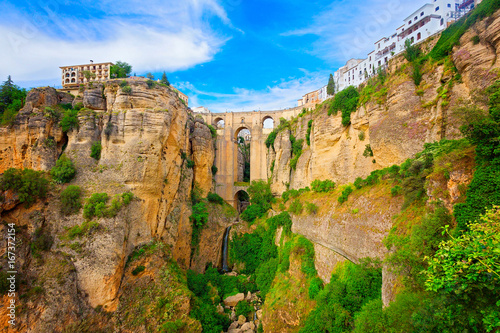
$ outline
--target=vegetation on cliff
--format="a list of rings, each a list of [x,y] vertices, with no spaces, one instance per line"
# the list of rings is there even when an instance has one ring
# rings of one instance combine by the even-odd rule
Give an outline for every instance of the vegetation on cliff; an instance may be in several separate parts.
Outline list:
[[[19,110],[23,107],[26,97],[26,90],[21,88],[14,84],[12,80],[10,74],[7,79],[0,87],[0,113],[1,125],[6,125],[10,124],[17,114]]]

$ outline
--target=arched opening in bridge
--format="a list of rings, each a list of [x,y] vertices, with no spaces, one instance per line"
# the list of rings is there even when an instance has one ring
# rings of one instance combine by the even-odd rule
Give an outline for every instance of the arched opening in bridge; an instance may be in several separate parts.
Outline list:
[[[273,129],[274,127],[274,119],[272,117],[268,116],[263,119],[263,128],[266,129]]]
[[[235,207],[240,215],[250,204],[250,198],[247,192],[243,190],[239,190],[235,195],[234,200],[236,207]]]
[[[216,118],[214,122],[214,127],[217,129],[224,129],[225,125],[225,123],[223,119],[221,118]]]
[[[237,182],[241,182],[246,183],[250,182],[250,154],[251,134],[250,130],[245,127],[241,127],[241,128],[237,130],[236,135],[235,141],[237,145],[237,159],[236,168]]]

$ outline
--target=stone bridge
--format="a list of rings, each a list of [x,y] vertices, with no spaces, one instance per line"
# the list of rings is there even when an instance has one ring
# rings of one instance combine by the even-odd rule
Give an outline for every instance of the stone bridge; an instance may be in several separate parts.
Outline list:
[[[301,113],[302,107],[277,111],[232,112],[226,113],[204,113],[196,114],[202,116],[206,123],[214,126],[217,130],[217,136],[215,165],[218,169],[215,179],[216,185],[216,193],[220,195],[224,200],[231,204],[236,208],[238,204],[237,195],[239,191],[246,191],[249,184],[238,183],[238,151],[237,138],[241,131],[245,129],[249,130],[251,135],[250,146],[250,181],[259,180],[267,180],[270,175],[268,175],[267,160],[267,148],[265,144],[267,137],[272,131],[274,126],[278,126],[280,117],[289,120]],[[265,123],[271,126],[264,126]]]

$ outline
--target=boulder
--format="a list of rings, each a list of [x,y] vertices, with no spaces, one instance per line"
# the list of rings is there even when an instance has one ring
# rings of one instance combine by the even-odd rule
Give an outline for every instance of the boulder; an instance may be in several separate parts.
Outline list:
[[[228,306],[235,307],[238,303],[239,302],[244,300],[245,299],[245,295],[242,293],[240,293],[233,296],[230,296],[225,299],[224,300],[224,304]]]
[[[261,309],[256,312],[257,316],[258,319],[261,320],[262,320],[263,314],[263,310]]]
[[[244,298],[248,301],[251,301],[252,299],[252,293],[249,291],[247,294],[246,298]]]
[[[246,317],[242,315],[241,314],[238,318],[238,324],[242,326],[242,325],[246,323]]]

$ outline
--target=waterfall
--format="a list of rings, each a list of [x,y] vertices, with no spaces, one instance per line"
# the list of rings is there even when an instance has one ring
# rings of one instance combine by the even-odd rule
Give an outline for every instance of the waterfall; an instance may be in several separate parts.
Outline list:
[[[228,265],[228,243],[231,226],[227,227],[229,228],[226,228],[223,239],[222,252],[222,271],[225,273],[230,271]]]

